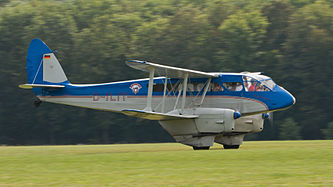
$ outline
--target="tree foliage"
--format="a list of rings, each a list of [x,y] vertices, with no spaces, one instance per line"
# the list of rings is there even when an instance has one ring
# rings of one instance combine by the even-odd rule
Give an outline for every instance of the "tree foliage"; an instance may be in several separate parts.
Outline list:
[[[259,55],[261,45],[265,37],[267,25],[268,25],[267,18],[263,17],[259,11],[254,10],[250,12],[239,11],[236,13],[229,16],[221,25],[218,29],[219,33],[217,39],[218,41],[217,59],[222,67],[225,63],[230,70],[241,71],[249,67],[253,66],[253,64]],[[234,64],[230,62],[237,62],[237,69]]]
[[[333,122],[330,122],[327,126],[327,127],[328,128],[324,129],[321,130],[325,137],[325,139],[333,139]]]
[[[300,128],[298,124],[290,117],[287,117],[280,126],[279,129],[280,129],[279,134],[279,139],[284,140],[297,140],[301,138],[300,133]]]
[[[327,133],[331,130],[324,130],[329,122],[333,121],[332,79],[333,61],[333,2],[329,0],[267,0],[244,1],[220,0],[207,1],[149,0],[138,1],[134,0],[110,0],[88,1],[79,0],[65,1],[7,1],[0,1],[0,82],[3,87],[0,92],[0,144],[60,144],[171,141],[171,137],[155,122],[122,116],[118,114],[44,103],[38,108],[34,108],[32,104],[33,93],[16,88],[18,84],[26,82],[25,59],[29,42],[34,38],[39,38],[45,41],[51,49],[57,50],[57,55],[70,81],[74,83],[92,83],[141,78],[148,75],[125,66],[124,61],[130,59],[147,60],[163,64],[196,69],[203,71],[228,71],[232,72],[249,71],[262,71],[296,96],[297,104],[292,108],[283,112],[277,112],[274,117],[276,126],[266,127],[263,133],[255,136],[251,139],[290,139],[294,138],[313,139],[327,138]],[[287,131],[298,132],[292,136],[288,135]]]

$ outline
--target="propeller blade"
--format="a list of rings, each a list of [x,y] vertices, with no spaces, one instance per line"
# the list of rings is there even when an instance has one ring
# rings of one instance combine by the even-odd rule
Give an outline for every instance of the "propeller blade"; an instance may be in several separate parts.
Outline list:
[[[271,127],[273,127],[274,124],[273,119],[273,112],[270,112],[269,114],[268,121]]]

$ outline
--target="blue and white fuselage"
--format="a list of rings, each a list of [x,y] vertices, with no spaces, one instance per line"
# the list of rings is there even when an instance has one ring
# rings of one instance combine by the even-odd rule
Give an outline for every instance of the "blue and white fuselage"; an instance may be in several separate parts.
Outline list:
[[[27,57],[27,64],[28,84],[18,85],[22,88],[31,89],[41,101],[123,113],[123,114],[151,120],[156,120],[174,137],[176,141],[191,146],[195,149],[208,149],[214,142],[223,144],[224,148],[238,148],[246,133],[263,131],[263,120],[267,118],[269,112],[285,109],[295,104],[295,98],[286,90],[274,83],[272,79],[259,73],[210,73],[162,65],[143,61],[131,60],[125,63],[133,68],[144,71],[149,72],[149,78],[98,84],[73,84],[69,82],[61,66],[53,52],[40,39],[33,39],[29,47]],[[161,75],[155,78],[154,74]]]
[[[119,112],[125,109],[134,109],[143,110],[147,104],[148,84],[150,79],[141,79],[99,84],[62,84],[66,87],[62,89],[50,89],[42,91],[42,88],[35,88],[37,96],[43,101],[89,108]],[[254,76],[247,73],[220,73],[219,77],[211,79],[211,89],[207,91],[206,95],[203,102],[199,107],[208,108],[227,108],[235,110],[244,115],[249,114],[265,113],[273,111],[280,110],[287,108],[295,103],[295,98],[286,90],[275,84],[265,90],[257,91],[256,90],[250,91],[244,87],[243,77]],[[189,80],[185,108],[194,108],[198,106],[204,90],[197,85],[203,85],[207,82],[207,78],[196,78]],[[176,78],[172,79],[168,78],[169,88],[166,92],[165,112],[171,111],[180,107],[180,101],[176,102],[180,90],[171,90],[171,85],[180,85],[182,80]],[[163,86],[165,81],[165,77],[154,78],[154,88],[152,96],[152,107],[153,111],[160,112],[162,111]],[[241,83],[242,88],[238,91],[226,88],[229,83]],[[219,84],[220,89],[214,89],[214,84]],[[137,85],[139,88],[133,88],[133,85]]]

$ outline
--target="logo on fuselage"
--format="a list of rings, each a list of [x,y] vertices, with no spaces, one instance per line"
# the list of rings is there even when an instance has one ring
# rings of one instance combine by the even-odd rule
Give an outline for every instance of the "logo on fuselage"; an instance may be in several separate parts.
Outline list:
[[[140,84],[136,83],[135,83],[131,85],[130,88],[134,94],[137,94],[142,87]]]

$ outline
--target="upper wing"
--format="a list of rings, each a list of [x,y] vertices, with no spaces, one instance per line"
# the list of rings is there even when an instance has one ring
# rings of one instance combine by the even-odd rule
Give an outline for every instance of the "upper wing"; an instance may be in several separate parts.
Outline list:
[[[172,78],[182,78],[184,77],[184,73],[188,73],[188,76],[193,78],[214,77],[218,77],[218,74],[216,73],[210,73],[193,70],[175,67],[157,64],[149,62],[143,61],[134,60],[130,60],[126,62],[127,65],[135,69],[136,69],[148,72],[150,71],[150,68],[154,68],[155,70],[155,72],[159,73],[161,75],[165,75]]]
[[[189,119],[193,119],[199,117],[196,115],[182,115],[170,114],[160,113],[149,111],[145,111],[133,109],[124,109],[126,110],[122,110],[121,113],[125,114],[125,115],[137,117],[145,119],[154,120],[174,120]]]

